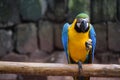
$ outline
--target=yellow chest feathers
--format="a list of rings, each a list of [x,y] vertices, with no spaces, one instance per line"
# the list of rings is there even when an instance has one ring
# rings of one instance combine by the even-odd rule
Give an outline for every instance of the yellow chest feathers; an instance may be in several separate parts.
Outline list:
[[[69,54],[74,61],[77,62],[80,60],[80,61],[84,62],[85,61],[87,56],[89,52],[90,51],[86,49],[85,43],[89,38],[89,29],[87,32],[83,33],[79,33],[75,31],[76,30],[71,27],[69,27],[68,32],[68,48]]]

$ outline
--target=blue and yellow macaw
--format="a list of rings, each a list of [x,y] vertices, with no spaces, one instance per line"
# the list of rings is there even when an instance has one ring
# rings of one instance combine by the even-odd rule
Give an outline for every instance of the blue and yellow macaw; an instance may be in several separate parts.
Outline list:
[[[89,21],[89,17],[88,15],[84,13],[81,13],[77,15],[72,24],[66,23],[64,24],[62,34],[62,42],[64,47],[65,53],[66,51],[66,56],[69,64],[78,64],[80,70],[81,68],[82,70],[82,62],[83,64],[92,63],[94,59],[94,52],[96,45],[96,35],[95,31],[93,27],[90,23]],[[76,80],[88,80],[91,78],[87,77],[78,76],[73,78]]]

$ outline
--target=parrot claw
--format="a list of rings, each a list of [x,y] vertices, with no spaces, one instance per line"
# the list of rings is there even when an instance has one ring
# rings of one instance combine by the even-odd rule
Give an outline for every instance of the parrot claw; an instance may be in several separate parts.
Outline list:
[[[79,69],[82,69],[82,62],[79,61],[78,64]]]
[[[79,74],[79,77],[78,75],[77,80],[85,80],[82,78],[84,77],[80,75],[82,70],[82,62],[80,61],[78,61],[78,66],[79,72],[78,70]],[[75,78],[75,80],[76,80],[76,79]]]
[[[87,42],[86,40],[85,46],[86,45],[87,50],[91,50],[92,48],[92,40],[90,39],[89,38]]]
[[[79,75],[82,69],[82,62],[78,61],[78,63],[79,73]]]

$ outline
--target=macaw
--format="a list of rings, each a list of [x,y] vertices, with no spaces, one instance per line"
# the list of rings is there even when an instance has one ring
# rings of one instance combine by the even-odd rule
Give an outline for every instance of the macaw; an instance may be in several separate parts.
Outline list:
[[[94,60],[94,55],[96,44],[96,34],[93,26],[90,24],[89,17],[88,15],[84,13],[81,13],[77,15],[72,24],[66,23],[64,24],[62,32],[62,41],[64,49],[66,54],[66,59],[67,57],[68,64],[78,64],[79,69],[78,73],[80,70],[81,68],[82,70],[82,64],[88,64],[93,62]],[[90,80],[90,77],[77,76],[72,78],[74,78],[74,80]]]

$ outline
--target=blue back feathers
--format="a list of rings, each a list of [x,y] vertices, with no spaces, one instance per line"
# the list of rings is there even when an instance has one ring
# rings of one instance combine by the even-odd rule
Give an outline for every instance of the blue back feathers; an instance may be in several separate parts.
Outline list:
[[[94,29],[92,25],[90,25],[90,37],[92,40],[92,63],[94,60],[94,53],[96,45],[96,34]]]

